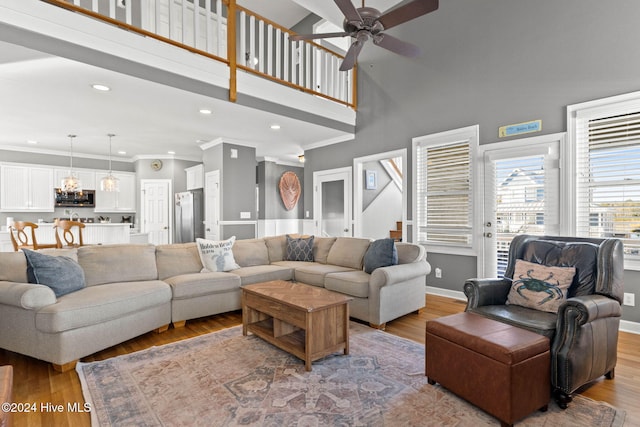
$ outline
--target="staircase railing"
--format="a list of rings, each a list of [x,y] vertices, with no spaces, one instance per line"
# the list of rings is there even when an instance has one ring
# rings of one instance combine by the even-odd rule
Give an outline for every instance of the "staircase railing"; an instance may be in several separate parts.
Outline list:
[[[339,71],[342,56],[314,42],[290,40],[292,31],[243,7],[236,5],[234,0],[197,0],[194,6],[194,0],[41,0],[46,2],[170,44],[227,64],[230,70],[229,99],[235,102],[237,86],[237,72],[250,73],[316,96],[328,99],[355,109],[357,97],[356,86],[357,66],[348,72]],[[227,37],[233,33],[236,37]]]

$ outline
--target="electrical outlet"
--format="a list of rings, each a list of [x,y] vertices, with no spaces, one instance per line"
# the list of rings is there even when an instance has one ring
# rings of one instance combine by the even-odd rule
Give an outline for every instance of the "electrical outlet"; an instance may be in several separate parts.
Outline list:
[[[440,268],[435,268],[435,277],[438,278],[442,278],[442,269]]]
[[[635,306],[635,294],[633,293],[624,293],[623,304],[624,305],[631,306]]]

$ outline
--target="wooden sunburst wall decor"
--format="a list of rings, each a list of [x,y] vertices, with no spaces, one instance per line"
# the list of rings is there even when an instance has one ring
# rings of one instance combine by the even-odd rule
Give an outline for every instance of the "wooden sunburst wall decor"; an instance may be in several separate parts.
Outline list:
[[[290,171],[286,171],[282,176],[279,183],[279,189],[281,197],[285,207],[288,211],[292,210],[296,205],[300,197],[301,191],[301,186],[297,176],[294,172]]]

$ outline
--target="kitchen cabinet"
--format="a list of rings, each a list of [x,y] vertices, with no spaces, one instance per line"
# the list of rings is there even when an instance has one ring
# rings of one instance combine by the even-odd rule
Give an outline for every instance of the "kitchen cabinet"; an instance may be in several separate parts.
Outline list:
[[[74,174],[80,179],[82,185],[82,189],[87,190],[96,190],[96,175],[95,171],[91,170],[73,169]],[[59,188],[63,179],[68,176],[69,172],[68,168],[63,169],[57,168],[54,171],[54,187]]]
[[[204,168],[203,164],[201,164],[185,169],[186,175],[186,186],[187,190],[190,190],[203,188],[204,182]]]
[[[0,165],[0,211],[9,212],[54,212],[53,181],[54,177],[53,168],[48,167],[28,166],[9,164]]]
[[[107,212],[135,212],[136,208],[136,177],[135,173],[119,172],[113,172],[114,176],[119,179],[119,192],[109,192],[101,191],[98,184],[95,194],[95,213]],[[102,178],[108,175],[108,172],[95,172],[95,182],[99,183]]]

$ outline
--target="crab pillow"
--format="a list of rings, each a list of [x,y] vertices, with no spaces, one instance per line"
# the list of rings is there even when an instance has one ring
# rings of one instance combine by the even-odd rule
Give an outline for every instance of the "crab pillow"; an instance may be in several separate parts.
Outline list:
[[[556,313],[562,302],[566,300],[568,291],[576,272],[575,267],[564,267],[546,266],[518,259],[516,261],[514,274],[511,287],[507,300],[507,304],[522,306],[546,312]]]

